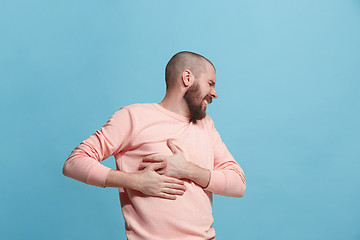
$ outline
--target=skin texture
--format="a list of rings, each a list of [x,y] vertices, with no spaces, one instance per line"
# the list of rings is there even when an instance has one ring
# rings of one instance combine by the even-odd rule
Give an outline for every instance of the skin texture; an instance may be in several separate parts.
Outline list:
[[[191,114],[189,106],[185,98],[186,92],[190,89],[194,87],[194,89],[197,83],[199,88],[197,91],[197,95],[193,97],[192,101],[194,101],[195,106],[203,105],[202,107],[202,111],[206,111],[207,104],[200,103],[207,97],[210,102],[218,96],[215,90],[216,79],[215,74],[215,70],[211,64],[203,60],[204,70],[197,78],[190,69],[186,69],[179,75],[175,85],[168,88],[165,97],[159,105],[160,105],[168,110],[187,117],[191,119]]]
[[[122,187],[137,190],[147,195],[159,197],[174,200],[178,196],[183,194],[185,190],[184,183],[181,179],[188,179],[203,187],[208,186],[210,179],[210,171],[200,167],[186,159],[180,149],[169,140],[167,144],[174,155],[168,156],[158,156],[144,159],[140,165],[138,173],[127,173],[115,170],[110,171],[105,182],[105,186],[110,187]],[[160,105],[168,110],[187,117],[194,123],[199,119],[205,118],[206,113],[207,104],[212,102],[212,99],[218,96],[215,90],[215,86],[216,80],[214,67],[208,61],[200,59],[198,64],[202,65],[203,71],[195,77],[195,74],[189,69],[185,69],[172,80],[173,84],[168,88],[165,96]]]
[[[176,54],[171,58],[166,67],[165,72],[165,80],[167,89],[172,86],[176,83],[178,79],[177,79],[185,69],[190,70],[197,78],[204,71],[205,67],[205,62],[210,64],[214,67],[210,61],[202,56],[195,53],[189,52],[184,51]]]
[[[172,151],[173,155],[169,156],[155,156],[149,157],[144,159],[142,163],[139,167],[139,169],[145,169],[155,164],[163,164],[163,168],[158,169],[157,173],[162,174],[179,179],[187,179],[191,180],[196,183],[202,187],[207,187],[210,179],[210,170],[202,168],[193,163],[186,160],[182,151],[170,140],[168,140],[167,144],[171,151]]]
[[[150,196],[159,197],[172,200],[175,200],[177,195],[182,195],[186,189],[184,182],[175,178],[160,175],[155,171],[162,168],[167,164],[162,162],[158,162],[150,165],[145,168],[138,173],[126,173],[121,171],[111,170],[108,175],[106,181],[106,186],[111,187],[120,187],[133,189],[141,192],[145,194]]]

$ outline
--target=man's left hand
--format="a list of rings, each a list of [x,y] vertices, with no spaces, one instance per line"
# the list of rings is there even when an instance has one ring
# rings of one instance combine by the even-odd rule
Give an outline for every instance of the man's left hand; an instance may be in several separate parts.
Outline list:
[[[191,163],[185,159],[184,155],[180,148],[175,145],[171,140],[167,140],[167,145],[172,152],[174,154],[170,156],[152,156],[144,158],[142,163],[140,164],[139,169],[140,170],[144,169],[145,168],[151,164],[156,163],[162,162],[166,164],[166,167],[156,171],[160,174],[164,174],[167,176],[173,177],[178,179],[187,178],[188,169],[189,169]]]

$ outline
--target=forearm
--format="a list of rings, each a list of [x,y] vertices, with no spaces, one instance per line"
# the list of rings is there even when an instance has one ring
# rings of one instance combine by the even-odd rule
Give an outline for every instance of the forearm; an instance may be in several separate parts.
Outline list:
[[[187,166],[183,170],[181,174],[182,178],[188,179],[194,182],[207,190],[216,194],[227,196],[236,197],[241,197],[244,195],[246,188],[246,184],[243,172],[239,169],[228,169],[214,170],[210,171],[209,169],[202,168],[192,162],[188,162]]]
[[[209,184],[205,189],[205,190],[221,195],[233,197],[243,197],[246,189],[246,183],[243,172],[238,170],[230,169],[221,169],[216,170],[212,170],[210,179]]]
[[[108,187],[127,188],[135,190],[139,190],[138,178],[137,173],[128,173],[116,170],[111,170],[108,174],[105,182],[105,186]]]
[[[211,176],[210,170],[203,168],[191,162],[188,162],[188,165],[186,169],[184,169],[184,173],[183,174],[184,178],[188,179],[194,182],[204,188],[205,188],[208,186],[210,179],[210,174]]]
[[[106,177],[111,169],[103,165],[94,159],[89,157],[84,156],[84,155],[79,153],[79,149],[77,147],[72,153],[66,161],[63,167],[62,173],[66,176],[82,182],[88,184],[96,186],[105,187],[105,181]]]
[[[105,186],[110,187],[126,188],[131,189],[142,192],[146,195],[174,200],[177,198],[177,195],[182,195],[186,189],[183,181],[177,179],[164,176],[158,174],[154,171],[164,166],[162,163],[156,163],[139,172],[135,173],[128,173],[120,171],[115,170],[111,170],[108,175],[105,182]]]
[[[120,151],[125,150],[127,145],[132,141],[133,131],[132,133],[133,125],[129,109],[123,108],[113,114],[109,120],[104,126],[79,144],[71,153],[64,165],[63,170],[63,174],[66,176],[85,183],[96,186],[105,187],[105,183],[107,176],[111,169],[101,164],[100,162],[115,154]]]
[[[246,183],[245,179],[244,172],[240,166],[235,160],[225,145],[222,141],[220,135],[215,128],[212,121],[211,123],[212,131],[212,136],[214,159],[214,166],[211,171],[211,175],[210,179],[209,184],[204,190],[212,192],[215,194],[234,197],[241,197],[244,195],[246,188]]]

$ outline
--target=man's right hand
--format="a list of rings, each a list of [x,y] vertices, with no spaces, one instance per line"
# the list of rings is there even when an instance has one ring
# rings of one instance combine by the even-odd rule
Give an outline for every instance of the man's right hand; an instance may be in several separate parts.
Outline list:
[[[177,196],[182,196],[186,188],[184,185],[184,181],[174,178],[159,174],[155,171],[162,168],[166,167],[166,163],[154,163],[149,165],[134,176],[137,183],[137,190],[147,195],[164,198],[166,199],[175,200]]]
[[[105,183],[105,187],[110,187],[127,188],[139,191],[147,195],[157,197],[174,200],[179,196],[183,195],[186,189],[184,185],[184,181],[175,178],[162,175],[158,174],[156,171],[166,166],[166,163],[153,163],[148,165],[142,170],[136,173],[128,173],[112,169],[108,174]]]

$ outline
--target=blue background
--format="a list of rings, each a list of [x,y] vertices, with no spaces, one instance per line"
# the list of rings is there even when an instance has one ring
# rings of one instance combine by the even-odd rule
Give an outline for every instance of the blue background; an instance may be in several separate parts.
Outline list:
[[[243,199],[215,196],[213,209],[217,239],[360,239],[360,139],[360,96],[360,0],[228,1],[119,1],[112,0],[10,1],[0,0],[0,62],[1,158],[0,239],[125,239],[124,225],[116,189],[92,187],[65,177],[61,173],[63,163],[74,147],[102,126],[115,111],[129,103],[160,102],[165,92],[164,68],[171,56],[181,50],[195,51],[212,60],[217,69],[217,89],[219,96],[208,109],[223,140],[245,171],[247,182],[247,191]],[[113,156],[103,164],[115,168]]]

